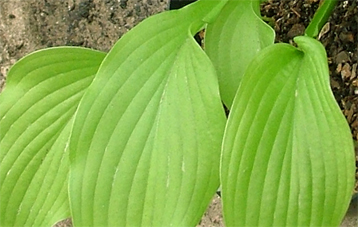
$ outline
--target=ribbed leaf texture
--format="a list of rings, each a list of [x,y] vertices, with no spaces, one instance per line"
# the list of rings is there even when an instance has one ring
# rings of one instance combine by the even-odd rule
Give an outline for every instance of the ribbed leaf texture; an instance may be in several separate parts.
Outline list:
[[[258,54],[248,68],[239,89],[230,114],[224,138],[221,175],[224,217],[227,226],[339,226],[347,209],[352,193],[355,168],[353,144],[349,128],[330,90],[328,67],[324,48],[318,41],[307,37],[295,37],[298,48],[285,44],[274,44]]]
[[[69,168],[69,157],[67,147],[72,117],[84,92],[93,79],[105,54],[88,49],[64,47],[48,49],[36,52],[24,58],[15,64],[9,72],[6,86],[0,97],[0,226],[50,226],[60,220],[70,216],[67,187]]]
[[[206,21],[210,21],[224,5],[225,1],[200,1],[178,11],[166,12],[147,19],[121,38],[105,59],[93,83],[86,93],[77,112],[70,144],[71,173],[70,178],[70,196],[74,224],[78,226],[195,226],[199,221],[216,190],[219,185],[219,173],[220,151],[225,122],[225,115],[220,101],[218,84],[214,68],[208,58],[196,43],[192,36]]]

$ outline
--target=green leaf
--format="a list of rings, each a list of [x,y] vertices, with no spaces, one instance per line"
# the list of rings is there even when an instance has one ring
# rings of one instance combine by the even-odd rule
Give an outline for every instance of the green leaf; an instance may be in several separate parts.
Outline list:
[[[258,54],[249,66],[238,91],[229,118],[224,138],[221,175],[224,218],[227,226],[339,226],[349,204],[354,182],[355,166],[353,144],[348,126],[330,90],[329,77],[326,55],[323,46],[317,41],[308,37],[296,37],[294,41],[298,44],[299,49],[286,44],[276,44],[267,48]]]
[[[337,0],[325,0],[319,7],[310,23],[306,29],[305,31],[305,35],[314,38],[316,38],[319,34],[322,28],[325,24],[331,15],[332,13],[339,1]]]
[[[211,20],[224,3],[217,1],[200,1],[178,11],[166,12],[147,19],[121,38],[105,59],[93,83],[85,94],[77,112],[70,143],[71,172],[70,177],[70,195],[73,221],[76,226],[195,226],[199,221],[216,190],[219,185],[219,173],[220,149],[225,122],[225,115],[221,104],[215,71],[207,56],[196,43],[192,36],[204,23],[201,19]]]
[[[208,25],[205,37],[205,50],[217,70],[219,81],[220,91],[222,99],[225,105],[230,108],[235,95],[245,71],[248,65],[256,54],[262,49],[274,43],[275,31],[260,18],[260,1],[256,0],[236,0],[234,1],[229,1],[225,6],[214,23]]]
[[[91,82],[105,54],[88,49],[63,47],[48,49],[36,52],[24,58],[15,64],[9,72],[6,86],[0,97],[0,184],[0,226],[49,226],[70,215],[67,188],[67,183],[69,168],[69,156],[66,148],[71,126],[70,121],[84,92]]]

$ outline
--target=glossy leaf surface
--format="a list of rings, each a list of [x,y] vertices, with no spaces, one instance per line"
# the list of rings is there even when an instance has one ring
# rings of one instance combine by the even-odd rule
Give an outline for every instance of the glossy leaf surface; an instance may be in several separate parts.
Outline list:
[[[69,157],[68,152],[65,148],[69,137],[71,123],[69,123],[84,92],[91,82],[106,54],[88,49],[64,47],[48,49],[36,52],[24,58],[14,65],[9,72],[6,86],[0,97],[0,159],[1,165],[0,170],[0,214],[1,226],[50,226],[60,220],[70,216],[67,188],[67,184],[69,168]]]
[[[166,12],[147,19],[121,38],[105,59],[93,83],[85,94],[77,113],[70,144],[71,169],[70,180],[70,194],[74,225],[80,226],[196,226],[219,185],[219,170],[220,148],[225,122],[225,115],[220,101],[218,84],[214,69],[208,58],[196,43],[192,36],[207,21],[211,20],[223,5],[225,1],[200,1],[178,11]]]
[[[225,6],[214,23],[208,25],[205,37],[205,50],[217,70],[219,81],[221,97],[225,105],[230,108],[235,95],[245,71],[248,65],[256,54],[262,49],[269,45],[273,44],[275,35],[273,29],[266,24],[260,17],[260,1],[256,0],[230,0]]]
[[[330,90],[328,67],[324,48],[318,41],[307,37],[296,37],[294,41],[298,44],[299,49],[286,44],[276,44],[260,52],[250,65],[239,89],[230,114],[224,138],[221,175],[222,179],[222,193],[224,217],[227,226],[338,226],[343,218],[350,200],[353,186],[355,168],[353,144],[349,128]]]

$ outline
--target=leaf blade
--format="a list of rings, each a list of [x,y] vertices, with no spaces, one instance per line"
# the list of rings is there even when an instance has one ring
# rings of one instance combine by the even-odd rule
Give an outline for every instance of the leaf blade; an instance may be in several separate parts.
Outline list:
[[[84,90],[91,82],[98,67],[105,54],[99,52],[80,48],[54,48],[38,51],[24,58],[14,65],[9,73],[6,87],[0,97],[0,128],[1,190],[1,225],[8,226],[47,226],[69,216],[67,192],[67,178],[69,167],[68,154],[64,150],[70,130],[69,120],[72,116]],[[76,61],[76,66],[72,63]]]
[[[229,1],[225,6],[214,23],[209,24],[206,30],[205,41],[205,51],[212,61],[217,71],[219,80],[220,90],[223,102],[230,109],[235,95],[245,71],[248,65],[256,54],[262,49],[274,43],[275,34],[272,28],[259,18],[260,1],[252,0],[254,1]]]
[[[249,67],[237,95],[224,137],[222,164],[222,191],[225,222],[228,226],[338,226],[349,204],[354,178],[354,154],[348,126],[337,105],[330,89],[324,48],[316,41],[306,37],[300,37],[295,39],[301,51],[285,44],[280,44],[269,47],[260,54]]]
[[[74,224],[79,225],[140,226],[195,225],[204,211],[219,183],[218,172],[221,140],[225,119],[219,96],[214,69],[208,59],[189,34],[191,29],[195,30],[202,26],[201,18],[210,10],[223,4],[218,2],[202,1],[194,4],[202,4],[203,8],[190,6],[178,11],[168,12],[148,19],[128,33],[118,42],[108,56],[80,106],[73,131],[70,146],[72,150],[82,152],[71,155],[70,195],[74,212]],[[204,117],[199,117],[200,111],[209,113]],[[184,183],[193,193],[185,192]],[[212,138],[212,141],[205,142],[204,138]],[[201,92],[203,99],[201,99],[196,88]],[[198,138],[195,137],[195,130],[198,130]],[[207,124],[213,122],[213,127]]]

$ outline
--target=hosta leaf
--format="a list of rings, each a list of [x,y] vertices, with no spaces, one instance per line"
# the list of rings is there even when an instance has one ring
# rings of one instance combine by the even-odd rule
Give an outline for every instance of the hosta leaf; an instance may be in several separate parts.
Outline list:
[[[260,0],[232,0],[227,3],[214,23],[208,25],[205,38],[205,50],[217,70],[219,81],[221,97],[225,105],[230,108],[235,95],[241,81],[243,75],[248,65],[256,54],[262,49],[269,45],[273,44],[275,35],[274,30],[265,23],[260,17]]]
[[[227,226],[338,226],[344,215],[349,203],[352,191],[355,170],[353,144],[348,126],[330,90],[327,61],[324,48],[318,41],[307,37],[294,38],[299,47],[298,49],[287,44],[274,44],[258,54],[248,68],[239,89],[230,114],[224,138],[221,175],[222,179],[222,192],[224,216]]]
[[[36,52],[24,58],[14,65],[8,75],[6,87],[0,97],[0,159],[1,165],[0,170],[0,218],[1,226],[49,226],[70,215],[67,190],[67,181],[69,169],[69,159],[68,152],[64,150],[69,136],[71,123],[69,123],[84,92],[92,80],[105,54],[87,49],[65,47],[48,49]]]
[[[76,117],[70,143],[71,172],[70,177],[70,197],[74,224],[78,226],[196,226],[219,184],[219,170],[220,148],[225,122],[225,117],[221,104],[216,75],[210,61],[192,37],[192,33],[204,25],[202,18],[209,21],[224,3],[219,1],[200,1],[178,11],[166,12],[147,19],[121,38],[105,59],[93,83],[81,102]]]

